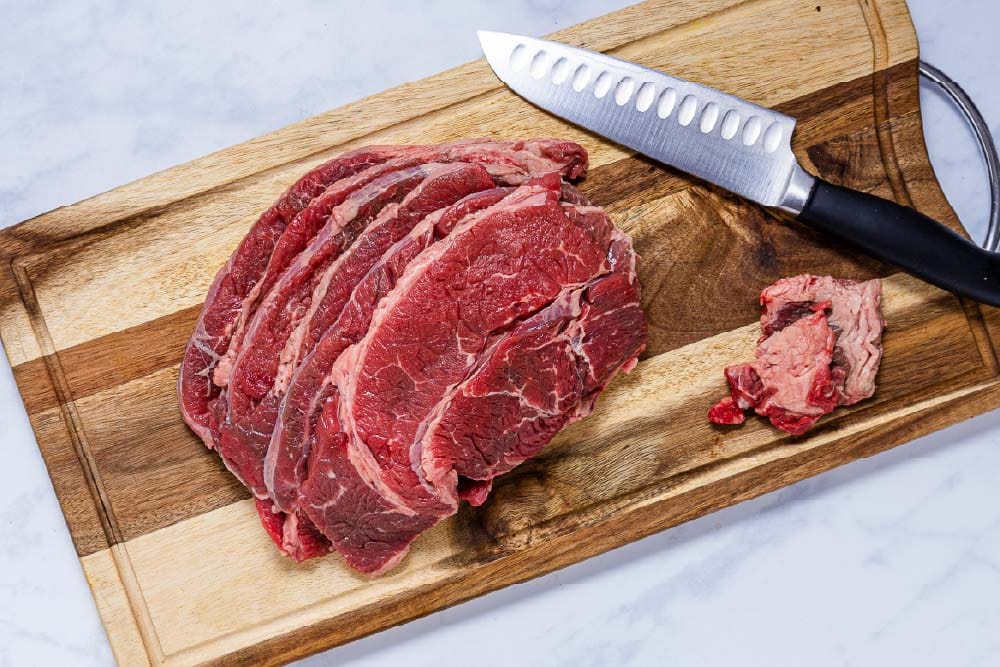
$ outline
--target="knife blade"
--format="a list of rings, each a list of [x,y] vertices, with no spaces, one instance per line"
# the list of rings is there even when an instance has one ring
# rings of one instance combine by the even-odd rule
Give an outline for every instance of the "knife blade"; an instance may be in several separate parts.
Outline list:
[[[796,120],[786,115],[701,84],[676,77],[608,55],[547,40],[500,32],[477,32],[486,58],[498,78],[516,93],[545,110],[654,159],[768,207],[776,207],[821,230],[946,290],[995,306],[1000,306],[1000,254],[988,252],[944,225],[916,211],[890,201],[835,185],[809,174],[799,165],[791,146]]]

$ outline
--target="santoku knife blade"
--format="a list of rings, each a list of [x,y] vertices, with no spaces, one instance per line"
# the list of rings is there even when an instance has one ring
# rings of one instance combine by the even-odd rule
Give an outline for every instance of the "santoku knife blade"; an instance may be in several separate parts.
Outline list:
[[[795,119],[714,89],[597,52],[540,39],[499,32],[479,31],[480,44],[495,74],[515,92],[541,108],[625,146],[765,206],[781,208],[806,223],[823,230],[940,287],[991,305],[1000,305],[1000,255],[986,251],[945,226],[913,210],[880,198],[830,184],[805,172],[790,149]]]

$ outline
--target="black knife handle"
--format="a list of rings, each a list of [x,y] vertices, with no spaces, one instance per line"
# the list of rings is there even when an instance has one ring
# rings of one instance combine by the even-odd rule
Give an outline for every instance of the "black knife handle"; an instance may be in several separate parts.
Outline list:
[[[918,277],[941,288],[992,306],[1000,306],[1000,253],[990,253],[942,224],[914,210],[872,195],[851,190],[816,179],[816,185],[798,217],[803,222],[856,246],[873,256],[889,262]]]

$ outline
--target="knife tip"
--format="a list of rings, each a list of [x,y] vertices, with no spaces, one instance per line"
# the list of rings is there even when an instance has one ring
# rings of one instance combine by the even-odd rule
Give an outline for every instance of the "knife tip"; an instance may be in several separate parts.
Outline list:
[[[494,59],[496,57],[498,48],[498,38],[501,33],[488,30],[477,30],[476,33],[482,50],[487,60],[494,69],[496,69]]]
[[[488,30],[476,30],[476,34],[481,47],[485,50],[487,43],[491,38],[497,34],[496,32]]]

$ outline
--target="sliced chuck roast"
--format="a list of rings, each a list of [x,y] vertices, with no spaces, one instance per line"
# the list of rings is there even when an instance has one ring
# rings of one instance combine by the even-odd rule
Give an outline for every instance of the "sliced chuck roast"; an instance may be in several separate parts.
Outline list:
[[[282,551],[298,561],[337,550],[353,568],[376,575],[398,563],[418,534],[455,512],[462,499],[477,505],[487,500],[493,479],[538,453],[563,426],[590,413],[600,392],[618,372],[631,370],[645,345],[646,331],[631,241],[565,179],[579,178],[586,169],[586,151],[572,142],[545,140],[518,142],[475,140],[441,145],[360,149],[320,166],[298,182],[257,223],[217,277],[183,361],[178,386],[183,418],[253,493],[263,527]]]

